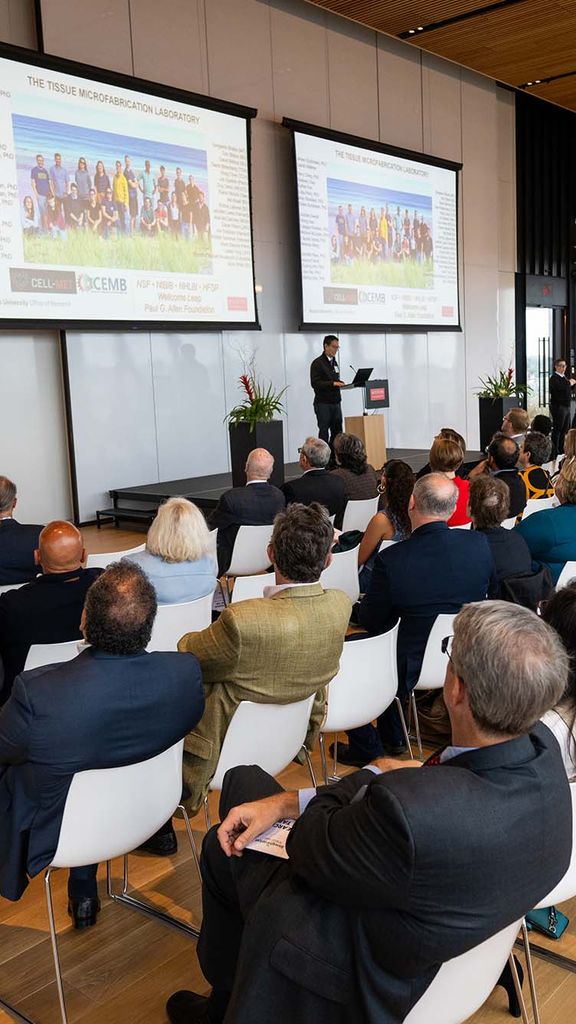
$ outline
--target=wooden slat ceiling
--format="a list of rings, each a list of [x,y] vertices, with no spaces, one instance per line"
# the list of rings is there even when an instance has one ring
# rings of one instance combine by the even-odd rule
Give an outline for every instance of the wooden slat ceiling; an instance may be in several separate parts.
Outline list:
[[[513,86],[519,87],[539,80],[541,84],[529,85],[529,92],[576,111],[576,0],[458,0],[308,0],[316,5],[380,31],[401,37],[410,30],[417,30],[407,38],[412,44]],[[448,24],[441,25],[448,19],[454,19]]]

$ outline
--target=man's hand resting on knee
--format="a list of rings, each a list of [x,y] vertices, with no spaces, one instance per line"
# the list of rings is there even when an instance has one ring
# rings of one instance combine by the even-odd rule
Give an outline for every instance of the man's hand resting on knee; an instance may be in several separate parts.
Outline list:
[[[281,818],[297,818],[299,814],[299,800],[297,791],[282,792],[269,797],[232,808],[218,829],[217,834],[222,849],[227,856],[241,856],[246,846],[257,836],[268,829]]]

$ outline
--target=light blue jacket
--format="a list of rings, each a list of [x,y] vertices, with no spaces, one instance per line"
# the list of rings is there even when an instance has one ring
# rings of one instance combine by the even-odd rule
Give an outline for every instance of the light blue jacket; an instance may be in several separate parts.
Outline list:
[[[121,560],[131,560],[142,568],[155,588],[159,604],[169,604],[195,600],[212,593],[216,585],[216,578],[213,560],[207,555],[195,562],[188,561],[176,563],[167,562],[159,556],[151,554],[147,550],[126,556]]]

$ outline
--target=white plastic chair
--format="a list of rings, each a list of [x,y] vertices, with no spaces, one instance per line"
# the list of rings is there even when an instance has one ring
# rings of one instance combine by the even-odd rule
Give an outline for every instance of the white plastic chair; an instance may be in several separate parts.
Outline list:
[[[99,567],[105,569],[112,563],[119,561],[124,557],[140,552],[145,550],[146,544],[144,543],[141,545],[121,551],[110,552],[92,553],[87,556],[86,563],[86,568]]]
[[[169,749],[146,761],[122,767],[84,771],[75,774],[67,796],[57,850],[45,875],[45,889],[55,971],[63,1024],[67,1024],[67,1017],[51,891],[51,874],[54,869],[76,867],[103,862],[107,862],[107,889],[110,898],[159,919],[188,934],[198,937],[198,930],[149,905],[128,895],[128,854],[152,836],[179,809],[183,815],[194,861],[198,865],[197,853],[188,816],[181,804],[183,739]],[[122,892],[113,891],[110,861],[117,856],[124,856],[124,876]],[[28,1020],[20,1014],[19,1020]],[[10,1007],[11,1013],[19,1013]]]
[[[502,522],[501,525],[504,529],[510,530],[514,528],[516,524],[516,517],[510,517]]]
[[[388,548],[399,542],[392,540],[382,540],[379,546],[379,553]]]
[[[547,472],[552,476],[555,471],[556,465],[556,461],[552,460],[542,465],[542,469]]]
[[[230,592],[229,581],[230,577],[247,576],[255,575],[266,571],[270,565],[270,560],[267,554],[267,549],[272,536],[273,524],[268,525],[248,526],[243,525],[239,527],[236,537],[229,567],[225,574],[228,592],[228,599],[230,599]]]
[[[350,598],[353,603],[358,600],[359,595],[358,562],[358,547],[349,550],[333,554],[332,563],[321,573],[320,582],[325,589],[338,589],[344,591]]]
[[[378,511],[379,494],[375,498],[356,500],[348,500],[345,510],[343,519],[342,532],[353,530],[365,531],[372,517]]]
[[[209,532],[209,538],[208,555],[210,558],[214,568],[215,576],[218,576],[217,540],[218,529],[217,528]]]
[[[31,646],[28,652],[24,668],[25,671],[48,665],[66,662],[74,659],[79,653],[78,645],[80,642],[78,639],[73,641],[49,644],[36,644]]]
[[[524,1018],[527,1021],[526,1011],[517,977],[515,962],[510,956],[521,922],[514,922],[487,940],[463,954],[443,964],[429,987],[404,1020],[403,1024],[462,1024],[483,1005],[497,983],[506,963],[510,957],[510,964]]]
[[[185,633],[200,631],[208,627],[211,622],[213,593],[194,601],[171,604],[159,605],[152,631],[151,639],[147,647],[147,651],[176,651],[178,642]]]
[[[398,680],[396,652],[399,623],[386,633],[373,637],[368,637],[344,643],[338,672],[328,686],[328,699],[326,716],[320,731],[320,749],[325,785],[329,781],[328,777],[324,739],[324,733],[334,733],[334,761],[332,779],[337,781],[337,733],[368,724],[378,717],[397,698]]]
[[[570,788],[572,807],[572,850],[570,864],[564,876],[551,892],[536,905],[535,909],[539,909],[554,906],[576,896],[576,783],[571,783]],[[522,923],[522,934],[524,943],[526,963],[534,1015],[534,1024],[540,1024],[540,1018],[529,940],[529,935],[525,919]]]
[[[441,647],[442,639],[453,632],[453,624],[457,613],[451,614],[444,613],[437,615],[428,638],[418,680],[410,695],[410,704],[420,758],[423,759],[423,753],[417,711],[415,691],[442,689],[446,672],[446,657],[442,652]],[[408,734],[403,711],[399,701],[399,711],[406,738]],[[407,738],[408,746],[412,757],[411,745]]]
[[[274,777],[290,764],[300,750],[304,749],[312,784],[317,786],[309,753],[304,746],[315,694],[302,700],[286,704],[272,704],[243,701],[239,704],[229,725],[220,753],[215,773],[209,785],[210,791],[221,789],[226,771],[239,765],[256,764]],[[211,822],[207,796],[204,802],[207,829],[211,827]]]
[[[572,579],[576,578],[576,561],[567,561],[564,566],[561,572],[556,585],[556,591],[567,585]]]
[[[270,573],[264,573],[259,575],[236,577],[231,599],[232,603],[255,598],[262,598],[265,587],[275,585],[275,575]]]
[[[22,583],[2,585],[0,587],[0,595],[1,595],[10,591],[19,589],[21,587],[26,585],[26,583]]]
[[[549,498],[531,499],[527,501],[522,517],[523,520],[532,514],[558,506],[559,503],[557,498],[554,496]]]
[[[469,530],[472,528],[472,524],[470,521],[469,523],[461,524],[455,526],[449,527],[452,529],[456,529]]]

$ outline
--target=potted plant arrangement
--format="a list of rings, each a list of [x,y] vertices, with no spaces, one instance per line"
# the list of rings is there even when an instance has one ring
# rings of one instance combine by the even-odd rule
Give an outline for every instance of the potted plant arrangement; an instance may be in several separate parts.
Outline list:
[[[233,486],[242,486],[245,482],[244,468],[248,454],[255,448],[262,447],[268,450],[274,457],[274,468],[270,481],[279,488],[284,482],[283,421],[277,415],[285,410],[282,401],[286,388],[276,393],[271,382],[264,384],[257,374],[255,367],[255,355],[245,363],[245,371],[239,378],[238,386],[244,395],[243,401],[233,408],[227,415],[229,430]]]
[[[492,437],[500,428],[505,415],[510,409],[519,405],[521,401],[529,392],[529,387],[514,381],[514,370],[510,366],[506,369],[500,368],[495,374],[480,378],[481,389],[477,392],[479,400],[480,445],[483,451],[489,443]]]

